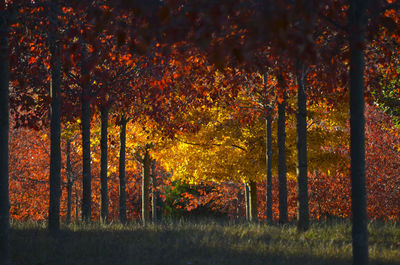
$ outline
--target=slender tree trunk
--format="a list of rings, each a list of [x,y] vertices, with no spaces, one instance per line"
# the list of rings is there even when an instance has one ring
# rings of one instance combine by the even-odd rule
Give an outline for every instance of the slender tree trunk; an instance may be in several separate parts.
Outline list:
[[[127,120],[123,114],[121,118],[120,133],[120,143],[119,166],[119,203],[120,223],[125,224],[127,220],[126,213],[126,185],[125,168],[125,164],[126,142],[126,130]]]
[[[86,43],[82,42],[81,61],[82,91],[82,137],[83,161],[83,185],[82,208],[82,220],[86,222],[91,222],[91,171],[90,130],[91,117],[90,110],[90,75],[86,66],[87,54],[87,50]]]
[[[143,160],[143,164],[142,185],[142,219],[143,225],[145,225],[146,226],[150,219],[149,191],[150,173],[150,166],[151,160],[147,149],[145,153]]]
[[[309,226],[309,214],[308,197],[307,154],[307,103],[305,83],[305,69],[304,65],[300,62],[298,62],[297,76],[298,88],[298,99],[297,122],[297,161],[298,191],[298,206],[297,208],[298,212],[297,216],[298,220],[298,231],[304,231],[308,230]]]
[[[250,198],[249,187],[247,182],[244,183],[245,193],[245,207],[246,217],[246,221],[250,221]]]
[[[257,221],[257,212],[258,214],[257,207],[257,186],[255,181],[250,181],[248,186],[249,188],[249,204],[250,208],[249,213],[250,213],[249,220],[251,222]]]
[[[49,206],[48,227],[51,234],[55,235],[59,232],[60,226],[60,222],[59,218],[60,214],[60,197],[61,193],[60,186],[61,162],[61,112],[61,60],[58,36],[58,28],[57,15],[59,6],[57,0],[52,0],[50,4],[48,17],[50,22],[48,35],[48,39],[51,55],[50,59],[51,79],[50,87],[51,99],[51,115],[50,132],[51,136],[50,165],[50,197]]]
[[[266,142],[267,147],[266,150],[267,150],[266,155],[267,175],[266,188],[266,212],[267,220],[269,223],[273,223],[272,202],[272,149],[272,118],[271,113],[268,113],[266,119],[266,137],[267,141]]]
[[[75,186],[75,222],[78,223],[79,221],[79,195]]]
[[[156,188],[156,175],[155,164],[155,160],[152,160],[152,172],[151,179],[152,187],[151,191],[152,205],[152,220],[154,223],[157,222],[157,204],[158,196]]]
[[[101,117],[101,143],[100,141],[101,149],[101,167],[100,171],[101,193],[101,221],[107,223],[108,221],[108,201],[109,203],[108,194],[107,178],[108,156],[107,147],[108,131],[108,107],[102,106],[100,107]]]
[[[67,159],[66,163],[67,171],[67,223],[70,223],[71,221],[71,217],[72,199],[72,188],[73,184],[72,175],[71,156],[71,141],[69,138],[67,141]]]
[[[286,92],[284,91],[283,94],[283,101],[280,103],[278,103],[278,171],[279,193],[279,223],[283,224],[288,222],[288,211],[287,194],[286,157],[286,148],[285,143],[286,139],[285,124],[286,120],[285,116],[286,100]],[[283,77],[279,77],[280,88],[284,90],[285,89],[283,86]]]
[[[366,9],[369,2],[368,0],[350,0],[350,5],[348,13],[349,25],[350,63],[350,136],[351,158],[351,174],[352,196],[352,203],[353,225],[352,229],[353,247],[353,265],[365,265],[369,264],[368,251],[368,232],[367,228],[366,193],[365,162],[365,123],[364,110],[365,106],[364,97],[364,53],[365,35],[367,19]]]
[[[8,42],[8,30],[7,14],[4,7],[6,3],[2,0],[0,3],[1,8],[0,13],[0,263],[6,265],[10,264],[9,251],[9,193],[8,157],[9,118],[9,71]]]
[[[241,190],[239,189],[237,194],[236,207],[236,218],[237,220],[241,219],[242,213],[243,213],[242,210],[242,206],[241,208],[242,203],[243,195]]]

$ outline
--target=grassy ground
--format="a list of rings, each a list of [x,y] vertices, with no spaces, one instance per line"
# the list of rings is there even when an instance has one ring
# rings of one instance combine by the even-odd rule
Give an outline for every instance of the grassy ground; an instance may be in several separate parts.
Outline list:
[[[131,224],[125,227],[118,224],[104,225],[99,224],[63,226],[62,231],[57,239],[50,237],[45,229],[45,225],[38,223],[12,223],[11,242],[13,264],[53,265],[97,265],[108,264],[153,265],[157,264],[161,265],[230,264],[246,265],[291,264],[301,265],[310,264],[314,265],[323,264],[351,264],[351,232],[350,223],[346,222],[326,223],[314,223],[309,231],[304,233],[297,233],[295,225],[288,225],[283,227],[260,224],[235,224],[210,222],[196,223],[180,223],[152,225],[145,228],[137,224]],[[371,264],[380,264],[391,265],[400,264],[400,224],[393,224],[371,223],[369,227],[370,233],[370,254]]]

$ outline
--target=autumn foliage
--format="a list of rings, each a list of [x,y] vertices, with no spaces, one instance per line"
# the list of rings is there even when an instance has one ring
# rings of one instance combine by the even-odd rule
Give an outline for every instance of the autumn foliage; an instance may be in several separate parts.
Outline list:
[[[304,1],[278,1],[270,6],[260,1],[225,1],[217,4],[207,0],[197,7],[195,1],[150,1],[146,3],[122,1],[56,1],[53,7],[45,1],[8,1],[15,18],[10,23],[9,45],[10,73],[10,114],[9,165],[11,218],[19,220],[45,220],[48,216],[49,199],[50,125],[52,96],[50,92],[54,60],[60,65],[61,129],[61,220],[66,220],[67,210],[67,140],[72,143],[72,220],[80,220],[83,188],[82,181],[83,153],[81,129],[86,121],[81,116],[82,104],[87,104],[91,154],[86,159],[91,168],[91,188],[92,220],[100,220],[100,151],[101,125],[99,110],[106,107],[109,118],[107,141],[108,160],[106,165],[110,220],[118,220],[120,191],[119,172],[120,129],[125,122],[127,127],[126,166],[127,216],[130,221],[141,217],[141,181],[144,170],[143,153],[147,154],[155,164],[152,188],[160,199],[156,209],[165,214],[173,208],[182,215],[204,211],[231,218],[242,218],[246,215],[244,183],[257,182],[258,218],[266,220],[266,118],[272,119],[272,199],[273,219],[279,220],[277,126],[279,105],[284,104],[286,147],[287,195],[289,220],[295,220],[297,215],[297,199],[296,96],[299,90],[298,65],[304,65],[304,78],[307,94],[307,136],[309,213],[312,219],[351,218],[349,91],[349,45],[343,35],[350,31],[335,20],[344,21],[349,6],[343,1],[310,1],[309,11]],[[382,13],[369,12],[377,20],[368,23],[366,44],[359,44],[366,52],[365,97],[368,103],[366,110],[366,165],[368,216],[373,219],[400,221],[400,191],[399,70],[399,11],[391,6],[397,1],[376,1],[373,7],[385,9]],[[56,43],[59,53],[51,52]],[[50,44],[51,36],[58,38]]]
[[[11,207],[10,211],[12,218],[19,220],[43,220],[47,219],[49,145],[48,132],[24,128],[12,129],[10,140],[10,195]],[[400,145],[399,130],[393,127],[393,122],[390,118],[375,107],[368,107],[366,114],[367,118],[367,145],[368,215],[373,219],[399,221],[399,211],[400,193],[395,190],[399,185],[398,173],[400,157]],[[348,163],[336,165],[337,170],[320,167],[309,173],[310,214],[312,219],[339,218],[347,218],[351,216],[351,207],[349,199],[350,183],[348,176]],[[245,212],[245,207],[243,183],[224,181],[219,183],[209,182],[190,184],[190,192],[184,191],[172,201],[170,206],[190,217],[190,212],[195,212],[202,208],[206,208],[209,213],[213,212],[224,215],[230,218],[244,218]],[[128,220],[140,219],[141,203],[140,194],[141,172],[136,162],[130,162],[127,171],[127,214]],[[110,203],[110,220],[118,220],[118,203],[119,197],[117,171],[117,148],[118,134],[112,130],[110,137],[110,172],[108,180]],[[79,138],[73,141],[72,161],[74,170],[74,177],[72,221],[76,219],[75,212],[76,205],[80,210],[81,185],[79,168],[81,164]],[[98,149],[95,148],[93,164],[93,219],[98,220],[100,213],[100,190]],[[289,219],[294,220],[296,216],[297,198],[296,180],[293,175],[288,180]],[[258,183],[258,217],[262,220],[266,218],[265,207],[265,195],[266,185],[264,180]],[[158,174],[158,189],[164,202],[175,185],[167,178]],[[64,167],[62,173],[62,180],[61,219],[66,220],[66,172]],[[277,196],[277,190],[273,188],[273,214],[275,219],[279,216]],[[348,161],[348,145],[341,152],[344,161]],[[278,187],[277,178],[273,177],[273,187]],[[93,142],[94,146],[98,146],[98,135]],[[63,148],[63,164],[65,164],[65,148]],[[95,136],[99,129],[93,128]],[[128,160],[135,159],[128,155]]]

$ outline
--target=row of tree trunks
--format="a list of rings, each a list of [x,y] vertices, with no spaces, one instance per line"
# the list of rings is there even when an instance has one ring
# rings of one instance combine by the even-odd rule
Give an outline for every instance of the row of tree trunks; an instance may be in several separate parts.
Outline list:
[[[9,28],[7,18],[7,13],[5,9],[5,1],[3,0],[0,3],[0,83],[0,264],[10,265],[9,252],[9,187],[8,162],[9,156],[8,157],[9,120],[9,62],[8,51],[9,47],[8,32]]]
[[[246,216],[246,220],[251,222],[256,221],[257,221],[257,213],[258,215],[257,207],[257,186],[255,181],[249,181],[248,183],[244,183],[245,191],[245,200]]]

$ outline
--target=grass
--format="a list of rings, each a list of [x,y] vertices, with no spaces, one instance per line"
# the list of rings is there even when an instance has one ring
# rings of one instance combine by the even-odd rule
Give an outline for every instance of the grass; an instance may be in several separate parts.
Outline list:
[[[297,233],[295,225],[277,226],[262,224],[247,224],[223,223],[209,221],[205,222],[175,222],[147,226],[143,227],[139,224],[130,224],[126,226],[119,224],[111,224],[107,225],[96,223],[88,225],[75,224],[63,225],[62,230],[58,238],[52,238],[46,230],[44,223],[11,223],[11,251],[13,264],[20,265],[28,264],[39,265],[94,265],[111,264],[150,265],[157,264],[161,265],[230,264],[262,265],[275,264],[310,264],[314,265],[323,264],[352,264],[351,255],[351,227],[349,222],[319,223],[313,223],[311,229],[304,233]],[[392,223],[369,223],[370,237],[370,254],[371,264],[393,265],[400,264],[400,225]]]

